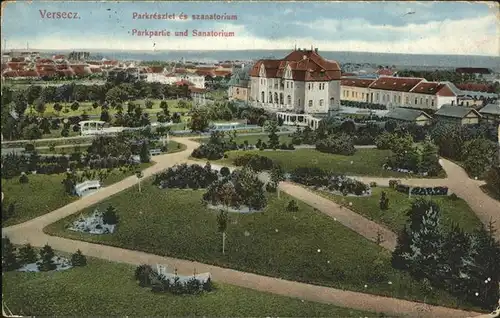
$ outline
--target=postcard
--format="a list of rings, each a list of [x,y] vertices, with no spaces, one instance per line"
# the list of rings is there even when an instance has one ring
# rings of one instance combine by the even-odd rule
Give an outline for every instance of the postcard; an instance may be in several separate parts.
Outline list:
[[[500,317],[500,62],[499,5],[495,2],[359,1],[8,1],[1,4],[1,104],[2,312],[5,317],[42,316],[320,317]]]

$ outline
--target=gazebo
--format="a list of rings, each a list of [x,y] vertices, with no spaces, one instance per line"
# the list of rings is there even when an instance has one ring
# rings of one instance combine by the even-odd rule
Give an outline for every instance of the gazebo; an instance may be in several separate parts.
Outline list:
[[[89,135],[98,134],[102,133],[103,127],[105,123],[104,121],[90,120],[86,121],[80,121],[79,123],[81,135]]]

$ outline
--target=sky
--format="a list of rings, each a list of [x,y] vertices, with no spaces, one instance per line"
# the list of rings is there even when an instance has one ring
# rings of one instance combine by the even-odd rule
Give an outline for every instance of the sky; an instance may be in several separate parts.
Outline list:
[[[245,2],[114,2],[66,2],[19,1],[2,4],[2,46],[8,49],[25,49],[28,42],[31,49],[68,49],[159,50],[248,50],[308,48],[312,46],[324,51],[347,51],[393,53],[477,55],[499,56],[500,21],[499,8],[495,2],[484,3],[472,2]],[[201,37],[192,35],[193,30],[234,32],[234,37]],[[235,20],[193,20],[193,15],[212,14],[236,16]],[[134,14],[175,14],[175,19],[134,19]],[[77,19],[52,19],[47,12],[73,12],[78,14]],[[150,31],[161,30],[170,31],[172,36],[139,36],[139,31]],[[175,32],[188,30],[188,37],[174,36]],[[180,14],[185,14],[187,19],[179,19]]]

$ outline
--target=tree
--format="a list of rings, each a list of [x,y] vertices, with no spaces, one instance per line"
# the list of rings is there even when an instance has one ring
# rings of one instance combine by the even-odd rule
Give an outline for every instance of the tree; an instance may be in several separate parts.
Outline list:
[[[38,98],[35,102],[35,108],[37,112],[38,112],[40,116],[45,112],[46,108],[45,101],[44,102],[43,98]]]
[[[387,210],[389,207],[389,198],[387,196],[385,191],[382,191],[381,196],[379,202],[379,206],[381,210]]]
[[[409,232],[406,225],[405,225],[398,234],[397,243],[396,247],[392,254],[391,263],[394,268],[399,269],[407,269],[408,265],[408,261],[402,256],[411,252],[410,246],[411,240]]]
[[[438,282],[444,275],[443,247],[444,243],[444,239],[440,228],[439,209],[432,206],[424,212],[419,230],[410,232],[411,243],[410,244],[410,251],[404,254],[403,257],[407,262],[410,273],[417,278],[427,278],[433,282]]]
[[[223,166],[220,170],[220,174],[224,177],[226,177],[230,175],[230,171],[229,168],[224,166],[224,168]]]
[[[72,109],[70,110],[76,111],[78,110],[80,105],[78,105],[80,104],[76,101],[72,103],[70,107]]]
[[[19,260],[21,264],[32,264],[37,262],[37,256],[32,246],[28,243],[19,249]]]
[[[64,137],[68,137],[69,135],[69,129],[67,128],[63,128],[61,131],[61,136]]]
[[[103,214],[102,219],[103,217],[103,223],[105,224],[114,225],[118,223],[119,219],[119,218],[116,212],[116,208],[115,208],[111,205],[109,205]]]
[[[287,205],[286,210],[290,212],[296,212],[300,209],[299,208],[295,200],[290,200]]]
[[[189,126],[190,130],[194,132],[201,132],[206,131],[209,126],[208,116],[207,116],[206,112],[205,112],[200,109],[194,109],[191,115],[191,120]]]
[[[435,176],[439,173],[440,169],[439,161],[438,150],[437,146],[432,143],[429,137],[426,138],[422,146],[421,161],[420,159],[419,171],[422,173],[427,173],[431,176]]]
[[[150,161],[150,157],[149,146],[147,142],[147,141],[144,140],[141,145],[140,152],[140,161],[143,163],[149,163]]]
[[[29,182],[29,180],[25,172],[22,172],[20,177],[19,180],[19,181],[21,184],[25,184]]]
[[[147,99],[146,101],[145,99],[145,107],[148,109],[152,109],[154,104],[151,100]]]
[[[356,151],[352,137],[345,134],[339,136],[333,135],[327,137],[327,138],[316,141],[316,149],[321,152],[345,155],[346,156],[354,155]]]
[[[110,116],[108,111],[104,109],[103,111],[102,109],[100,116],[100,120],[106,122],[110,122]]]
[[[225,243],[227,226],[228,220],[228,216],[226,211],[222,210],[220,210],[220,212],[218,216],[217,217],[218,231],[222,233],[222,252],[224,256],[225,254]]]
[[[266,128],[267,133],[268,131],[269,143],[269,147],[274,150],[275,150],[280,147],[279,146],[279,135],[278,137],[277,133],[279,130],[278,126],[276,121],[272,120],[267,123]]]
[[[76,267],[77,266],[85,266],[87,265],[87,261],[86,258],[79,249],[75,252],[77,253],[72,254],[71,258],[71,262],[72,266]]]
[[[171,119],[173,123],[180,123],[181,121],[181,117],[179,113],[177,112],[176,112],[172,115],[172,119]]]
[[[480,178],[484,177],[489,170],[492,166],[495,160],[495,157],[497,154],[498,145],[495,143],[490,141],[483,138],[478,138],[464,143],[462,155],[464,166],[468,173],[475,177]]]
[[[500,196],[500,165],[496,166],[491,167],[486,177],[486,181],[489,188],[490,189],[495,192]]]
[[[61,183],[64,185],[65,191],[67,194],[72,195],[74,194],[76,182],[77,182],[76,177],[77,176],[73,173],[68,171],[66,174],[65,179],[63,179]]]
[[[39,125],[32,123],[34,124],[30,124],[23,129],[23,135],[25,139],[32,140],[40,139],[42,137],[42,133],[38,126]]]
[[[16,255],[16,250],[14,246],[11,242],[9,238],[3,236],[2,241],[2,270],[3,272],[17,269],[19,266]]]
[[[355,134],[356,130],[356,128],[355,123],[351,120],[347,120],[343,122],[342,123],[340,126],[340,130],[344,133],[350,135],[351,135]]]
[[[272,170],[271,168],[270,176],[271,180],[275,185],[276,183],[276,188],[278,199],[280,198],[279,182],[283,181],[285,178],[284,171],[281,165],[277,164],[274,164]]]
[[[55,254],[52,248],[52,247],[47,244],[41,249],[40,254],[40,262],[38,265],[38,269],[41,271],[50,271],[56,269],[57,267],[53,260]]]
[[[13,203],[9,203],[7,207],[7,209],[5,209],[6,204],[4,202],[2,205],[2,220],[5,221],[11,217],[14,216],[15,212],[15,204]]]

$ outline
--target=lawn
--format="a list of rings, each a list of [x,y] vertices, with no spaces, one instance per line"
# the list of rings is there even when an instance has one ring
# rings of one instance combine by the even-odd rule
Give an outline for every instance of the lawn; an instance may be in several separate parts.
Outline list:
[[[63,185],[61,183],[65,176],[64,174],[55,174],[51,175],[43,174],[28,174],[29,181],[26,185],[19,182],[19,177],[15,177],[11,179],[1,179],[2,191],[4,194],[4,200],[3,204],[5,208],[10,203],[15,202],[15,211],[13,216],[2,222],[2,226],[5,227],[21,223],[45,214],[64,206],[78,199],[76,196],[70,196],[65,193]],[[132,175],[135,171],[124,173],[120,172],[116,168],[103,183],[105,186],[110,185]],[[142,170],[154,163],[140,164]]]
[[[283,193],[280,200],[271,195],[268,206],[263,213],[245,214],[231,214],[227,232],[226,255],[221,253],[221,234],[217,232],[217,212],[206,208],[201,204],[202,190],[162,190],[145,180],[142,194],[135,188],[126,190],[97,205],[101,210],[111,204],[116,208],[121,222],[114,234],[97,236],[69,231],[65,229],[80,213],[61,220],[44,228],[45,233],[76,239],[202,262],[270,276],[339,288],[414,300],[425,300],[435,304],[455,306],[457,301],[445,292],[425,289],[424,285],[410,278],[406,273],[393,269],[390,264],[390,253],[325,215],[302,202],[298,203],[300,210],[296,212],[286,212],[285,207],[291,198]],[[95,206],[82,211],[89,214]]]
[[[92,144],[86,143],[80,144],[61,146],[56,146],[53,152],[50,148],[45,148],[37,149],[37,152],[41,154],[70,154],[74,152],[76,147],[80,147],[80,151],[84,151]],[[185,150],[186,146],[182,144],[178,143],[174,141],[168,141],[168,149],[167,153],[173,153]],[[161,142],[158,145],[159,148],[161,146]],[[150,147],[153,148],[155,147]]]
[[[248,141],[249,146],[250,145],[255,145],[259,139],[267,144],[269,143],[269,141],[268,134],[264,134],[260,135],[251,135],[245,136],[237,135],[235,139],[235,141],[238,145],[243,144],[245,140]],[[288,144],[291,143],[292,138],[290,137],[288,133],[284,134],[279,134],[279,140],[280,144],[284,143]],[[204,138],[200,138],[196,139],[196,141],[201,142],[208,142],[209,138],[210,137],[206,137]],[[230,139],[228,138],[224,138],[228,140]]]
[[[261,151],[257,150],[245,151],[233,151],[227,152],[228,157],[219,161],[224,164],[234,165],[234,159],[245,154],[256,154],[268,157],[283,166],[286,171],[291,171],[298,167],[316,167],[341,174],[357,176],[390,177],[396,177],[400,178],[409,176],[407,174],[386,170],[381,167],[386,162],[386,158],[391,154],[391,150],[367,149],[358,149],[353,156],[346,156],[333,154],[323,153],[313,149],[297,149],[293,151]],[[418,177],[417,175],[412,177]]]
[[[22,314],[26,316],[138,316],[170,316],[185,317],[189,316],[252,317],[286,316],[307,317],[377,317],[376,314],[324,304],[316,303],[247,289],[215,282],[216,291],[196,296],[176,296],[168,293],[162,294],[152,292],[148,289],[139,287],[133,278],[135,267],[127,264],[113,263],[88,257],[88,266],[59,272],[33,273],[8,272],[3,275],[2,293],[4,302],[14,314]]]
[[[54,103],[46,103],[46,109],[43,115],[45,117],[56,116],[61,117],[80,116],[84,111],[88,115],[101,115],[101,107],[93,108],[92,106],[93,102],[87,101],[85,102],[79,102],[79,107],[76,111],[72,111],[70,107],[72,103],[61,103],[63,109],[61,112],[57,112],[53,109]],[[145,99],[131,101],[141,106],[145,112],[152,114],[156,113],[161,111],[160,106],[161,100],[157,99],[152,99],[153,107],[150,109],[145,108]],[[190,110],[186,108],[181,108],[177,107],[179,101],[175,100],[166,100],[169,106],[170,113],[176,112],[180,112],[184,113]],[[110,111],[110,115],[114,115],[117,111],[111,108]],[[33,111],[29,108],[27,108],[26,113],[30,113]],[[126,111],[126,101],[123,106]],[[68,112],[63,111],[67,107]]]
[[[389,188],[378,188],[373,188],[373,194],[369,197],[345,197],[329,193],[325,191],[318,191],[321,195],[330,199],[340,204],[350,202],[352,202],[351,210],[387,227],[396,233],[399,232],[408,219],[406,213],[411,205],[411,202],[418,196],[413,196],[410,198],[405,194]],[[453,222],[459,224],[464,230],[471,231],[478,228],[481,224],[481,222],[463,199],[454,200],[447,196],[434,196],[429,198],[440,205],[442,223],[445,227],[449,227]],[[380,210],[379,205],[379,201],[382,191],[385,191],[389,200],[389,209],[385,211]]]

